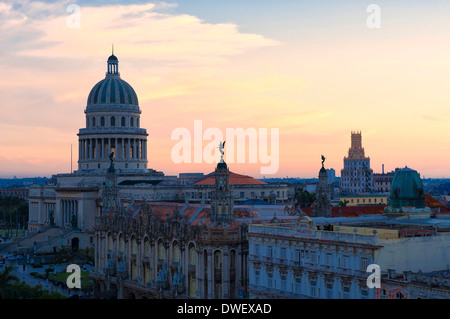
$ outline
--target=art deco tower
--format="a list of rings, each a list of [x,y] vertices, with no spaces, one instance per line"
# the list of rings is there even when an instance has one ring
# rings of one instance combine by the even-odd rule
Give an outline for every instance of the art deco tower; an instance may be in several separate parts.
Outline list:
[[[348,157],[344,157],[344,167],[341,171],[341,178],[340,185],[342,193],[369,193],[372,191],[373,179],[373,171],[370,167],[370,158],[365,156],[364,148],[362,146],[362,137],[361,132],[351,132],[351,146],[348,152]]]
[[[93,172],[106,171],[110,165],[109,155],[113,153],[115,168],[119,171],[147,170],[147,134],[146,129],[140,128],[140,110],[137,96],[133,88],[125,81],[121,79],[118,67],[119,62],[117,57],[113,54],[107,59],[107,70],[105,78],[96,84],[92,89],[88,97],[85,111],[86,117],[86,128],[79,129],[79,149],[78,170],[84,172],[92,171]]]

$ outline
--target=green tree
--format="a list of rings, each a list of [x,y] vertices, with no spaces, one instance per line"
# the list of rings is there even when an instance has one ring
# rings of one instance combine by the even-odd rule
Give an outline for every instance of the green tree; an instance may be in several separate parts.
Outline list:
[[[316,200],[316,196],[314,193],[310,193],[306,190],[304,186],[303,186],[296,188],[295,200],[296,198],[296,206],[303,207],[311,207],[312,203]]]
[[[16,276],[12,274],[13,267],[7,267],[4,271],[0,273],[0,297],[1,299],[5,299],[11,292],[14,285],[14,284],[19,282],[19,278]]]
[[[349,202],[348,200],[344,200],[343,202],[342,199],[339,203],[339,206],[342,207],[346,207]]]

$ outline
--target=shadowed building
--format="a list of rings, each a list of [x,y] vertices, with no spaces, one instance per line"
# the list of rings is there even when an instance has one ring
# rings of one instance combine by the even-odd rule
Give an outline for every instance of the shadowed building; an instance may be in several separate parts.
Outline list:
[[[109,205],[96,217],[95,236],[96,243],[95,270],[91,275],[94,281],[94,293],[97,298],[212,298],[216,299],[229,298],[237,298],[239,294],[245,293],[248,285],[248,274],[247,257],[248,253],[247,224],[260,215],[254,211],[246,209],[234,209],[228,183],[229,171],[225,163],[218,163],[216,170],[216,185],[210,206],[205,204],[183,204],[163,202],[149,204],[145,201],[132,203],[126,207],[117,206],[113,209]],[[103,202],[107,205],[113,203],[116,197],[113,192]],[[112,175],[109,183],[113,183]]]

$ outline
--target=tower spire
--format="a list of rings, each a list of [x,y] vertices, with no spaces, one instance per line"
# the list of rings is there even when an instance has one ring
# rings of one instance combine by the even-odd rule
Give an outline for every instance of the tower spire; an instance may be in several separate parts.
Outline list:
[[[109,73],[109,75],[113,74],[114,75],[119,75],[118,68],[118,60],[116,56],[114,54],[114,46],[112,43],[112,55],[108,58],[107,65],[107,76]]]

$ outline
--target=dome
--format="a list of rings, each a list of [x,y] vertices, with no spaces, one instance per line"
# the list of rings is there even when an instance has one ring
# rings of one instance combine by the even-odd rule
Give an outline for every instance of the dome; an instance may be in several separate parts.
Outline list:
[[[390,204],[393,209],[400,209],[404,206],[408,206],[418,208],[424,208],[424,193],[423,184],[419,175],[418,172],[412,169],[407,167],[396,171],[391,184],[390,197]]]
[[[127,105],[138,106],[138,100],[137,95],[133,88],[125,81],[120,78],[120,74],[118,71],[118,58],[113,54],[107,59],[107,70],[106,77],[95,85],[91,90],[88,96],[87,106],[108,105],[114,104],[117,105]]]
[[[108,59],[108,61],[118,61],[118,59],[113,53]]]
[[[138,106],[138,100],[137,95],[133,88],[125,81],[121,79],[117,76],[113,77],[108,77],[108,76],[96,84],[92,89],[88,97],[87,104],[88,106],[97,105],[103,105],[118,104]]]
[[[227,164],[224,162],[219,162],[217,165],[217,169],[228,169]]]

